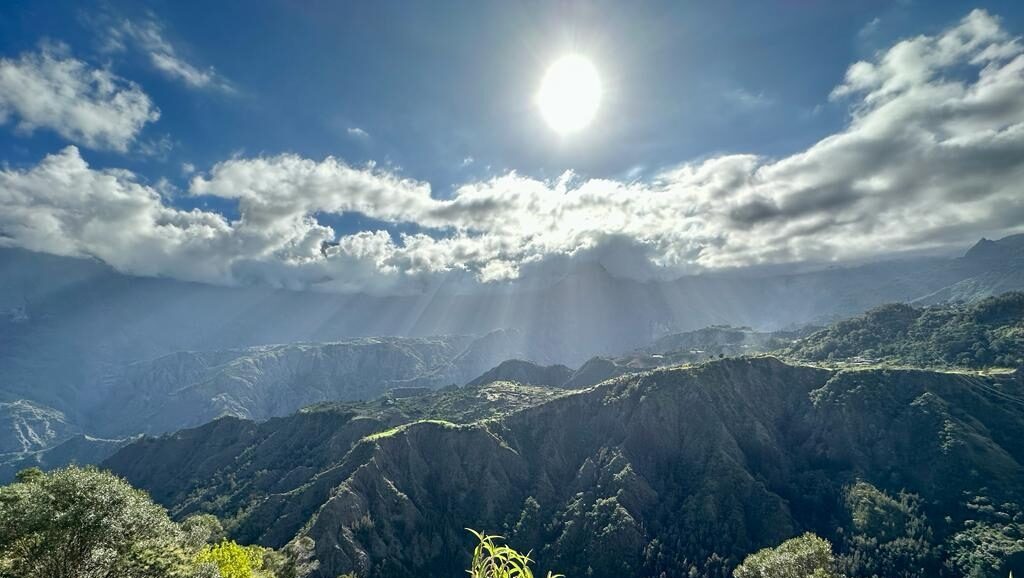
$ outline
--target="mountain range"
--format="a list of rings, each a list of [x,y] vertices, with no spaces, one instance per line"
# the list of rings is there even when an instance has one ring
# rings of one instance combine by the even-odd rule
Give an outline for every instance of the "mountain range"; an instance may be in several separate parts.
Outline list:
[[[146,491],[178,519],[197,513],[215,513],[233,539],[279,548],[306,536],[316,542],[317,578],[353,572],[362,577],[445,576],[466,567],[466,526],[503,534],[545,568],[586,576],[728,575],[747,553],[809,530],[832,540],[850,575],[998,576],[1022,561],[1024,462],[1024,293],[1015,292],[1024,237],[980,242],[961,258],[924,259],[756,278],[727,275],[645,284],[614,278],[593,268],[578,270],[530,294],[503,293],[501,307],[514,312],[532,301],[551,317],[490,316],[499,294],[452,294],[414,305],[408,298],[213,287],[122,276],[92,262],[1,251],[5,270],[33,291],[19,293],[5,283],[0,356],[0,477],[25,467],[97,462]],[[463,334],[419,335],[428,328],[463,329]],[[560,308],[574,288],[583,293],[571,310]],[[865,534],[865,511],[884,533]],[[442,323],[436,303],[450,308]],[[66,266],[64,277],[45,273]]]
[[[708,275],[645,283],[613,277],[596,266],[580,266],[548,282],[463,293],[439,291],[430,297],[345,295],[251,287],[220,287],[122,275],[96,261],[56,257],[11,249],[0,250],[0,420],[0,473],[7,477],[24,464],[59,465],[69,460],[93,460],[143,434],[156,434],[199,425],[224,414],[257,420],[286,415],[306,405],[323,401],[370,400],[396,387],[439,387],[470,382],[493,368],[479,383],[502,379],[569,388],[585,387],[622,374],[713,357],[773,350],[809,332],[808,327],[857,314],[885,302],[942,303],[951,300],[975,301],[996,292],[1021,286],[1022,236],[981,241],[961,257],[908,259],[803,272]],[[518,359],[519,369],[500,362]]]
[[[464,527],[486,528],[533,552],[540,566],[579,576],[658,576],[662,572],[722,576],[749,552],[809,529],[839,542],[855,528],[843,497],[853,484],[866,483],[883,496],[916,495],[930,535],[922,563],[943,576],[940,550],[971,558],[981,555],[961,544],[974,532],[1006,533],[1011,542],[1024,519],[1019,509],[1024,471],[1024,381],[1019,372],[985,374],[904,369],[830,369],[786,364],[770,356],[716,360],[681,368],[664,368],[626,375],[580,391],[543,388],[499,382],[432,393],[420,398],[383,400],[375,408],[327,405],[259,424],[227,417],[201,427],[129,445],[102,464],[145,490],[179,516],[197,512],[217,513],[237,539],[279,547],[300,535],[315,539],[321,578],[352,571],[361,576],[446,576],[466,567]],[[971,508],[980,499],[996,507],[983,516]],[[494,402],[512,395],[519,403]]]

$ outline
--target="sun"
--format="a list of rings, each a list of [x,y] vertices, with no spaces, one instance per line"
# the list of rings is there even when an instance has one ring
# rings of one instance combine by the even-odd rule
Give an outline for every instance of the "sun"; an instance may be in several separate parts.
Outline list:
[[[575,54],[562,57],[550,66],[545,74],[536,97],[536,101],[542,115],[551,128],[562,135],[577,131],[587,126],[593,119],[599,107],[602,95],[602,87],[597,69],[587,58]]]

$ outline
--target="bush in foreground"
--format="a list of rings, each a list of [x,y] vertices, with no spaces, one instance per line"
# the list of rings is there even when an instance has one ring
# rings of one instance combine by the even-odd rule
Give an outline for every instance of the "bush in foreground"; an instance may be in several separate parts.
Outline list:
[[[93,467],[70,467],[46,473],[34,468],[19,473],[16,482],[0,488],[0,576],[15,578],[213,578],[300,578],[316,568],[310,561],[311,540],[295,542],[281,552],[257,546],[243,546],[223,538],[223,530],[215,517],[207,515],[191,517],[180,524],[170,519],[165,509],[153,503],[146,493],[134,488],[121,478]]]
[[[533,573],[529,566],[532,561],[529,557],[529,553],[523,554],[508,546],[499,543],[501,536],[486,535],[471,529],[467,529],[480,541],[474,550],[471,566],[468,572],[471,578],[533,578]],[[556,575],[549,572],[546,578],[563,578],[561,574]]]
[[[774,548],[765,548],[747,557],[742,564],[733,571],[734,578],[843,578],[836,570],[836,563],[830,542],[811,533],[806,534],[786,541]]]

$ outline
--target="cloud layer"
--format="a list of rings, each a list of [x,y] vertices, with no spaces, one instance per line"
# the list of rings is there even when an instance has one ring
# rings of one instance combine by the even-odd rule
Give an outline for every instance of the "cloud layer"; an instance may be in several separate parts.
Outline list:
[[[17,59],[0,59],[0,125],[12,121],[20,132],[30,133],[39,128],[51,129],[67,139],[87,147],[125,151],[146,123],[159,119],[159,112],[150,99],[138,86],[115,75],[108,70],[92,68],[83,62],[67,55],[66,50],[58,46],[46,46],[38,52],[24,54]]]
[[[513,174],[460,186],[449,199],[436,198],[428,184],[369,167],[355,168],[335,158],[312,160],[292,155],[230,159],[193,178],[187,193],[237,202],[239,218],[232,222],[215,212],[170,207],[158,191],[125,171],[89,168],[74,146],[47,157],[33,169],[0,171],[0,243],[65,255],[94,255],[122,271],[220,283],[263,282],[292,287],[315,285],[343,291],[414,291],[446,274],[459,273],[487,282],[516,278],[529,268],[570,259],[598,260],[616,274],[642,279],[713,269],[770,263],[843,261],[895,250],[934,249],[1019,229],[1024,213],[1024,47],[984,11],[975,11],[941,34],[904,40],[868,61],[853,64],[829,98],[852,111],[847,127],[800,152],[778,160],[739,154],[682,164],[645,183],[580,178],[570,172],[550,182]],[[391,223],[412,223],[425,232],[394,237],[385,231],[366,231],[340,237],[317,216],[353,212]]]

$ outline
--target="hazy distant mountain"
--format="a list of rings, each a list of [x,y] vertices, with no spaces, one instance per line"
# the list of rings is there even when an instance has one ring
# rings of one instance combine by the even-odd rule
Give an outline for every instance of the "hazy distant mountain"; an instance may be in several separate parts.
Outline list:
[[[74,464],[98,464],[138,438],[138,436],[120,439],[105,439],[79,434],[47,449],[9,454],[0,454],[0,480],[4,481],[13,479],[16,473],[26,468],[37,467],[47,470]]]
[[[1019,291],[1024,289],[1024,233],[994,241],[983,239],[968,250],[962,260],[975,270],[973,274],[914,301],[920,304],[935,304],[956,301],[971,302],[1010,291]]]
[[[638,351],[655,354],[680,353],[691,353],[698,359],[721,354],[730,355],[738,355],[761,352],[777,348],[781,345],[808,332],[809,330],[781,332],[759,332],[749,328],[720,325],[687,332],[674,333],[662,337]]]
[[[77,427],[69,423],[67,418],[63,413],[48,407],[25,400],[0,403],[0,454],[32,451],[49,447],[79,432]]]
[[[210,510],[226,518],[234,536],[278,547],[299,532],[315,539],[322,578],[354,570],[364,576],[452,576],[466,566],[466,526],[501,533],[520,548],[532,550],[540,568],[553,568],[577,576],[656,575],[693,568],[698,575],[724,575],[747,553],[810,529],[845,547],[844,537],[855,531],[844,495],[854,481],[866,482],[884,506],[904,490],[919,494],[921,509],[892,515],[921,517],[923,527],[900,521],[872,550],[888,552],[899,565],[902,540],[917,539],[913,561],[938,572],[944,556],[971,556],[1013,530],[999,516],[1021,516],[1007,509],[1024,498],[1024,404],[1006,401],[1024,398],[1024,383],[1018,374],[981,376],[911,370],[831,370],[787,365],[771,358],[717,360],[693,368],[656,370],[609,381],[594,388],[530,402],[499,419],[464,425],[424,421],[384,432],[391,423],[355,410],[303,413],[259,425],[232,419],[127,447],[103,464],[148,491],[178,514]],[[991,515],[971,508],[981,504],[1007,504]]]
[[[656,340],[649,346],[618,356],[596,356],[589,359],[574,370],[562,365],[543,366],[532,362],[514,359],[504,361],[472,381],[468,385],[476,385],[499,381],[506,381],[571,389],[582,389],[619,376],[661,367],[700,362],[722,356],[746,355],[775,350],[789,344],[796,336],[806,332],[759,332],[746,328],[734,328],[730,326],[715,326],[697,330],[670,334]]]
[[[573,370],[563,365],[542,366],[528,361],[513,359],[503,362],[471,381],[468,385],[480,385],[500,381],[509,381],[529,385],[536,385],[556,387],[561,387],[573,374]]]
[[[498,381],[511,381],[525,384],[542,385],[572,389],[582,389],[621,375],[667,366],[699,362],[720,356],[746,355],[774,350],[789,344],[793,339],[811,330],[783,332],[759,332],[746,328],[736,328],[729,326],[715,326],[692,331],[669,334],[656,340],[650,345],[620,356],[595,356],[585,362],[576,370],[560,365],[544,366],[528,361],[513,359],[505,361],[471,381],[470,386]]]
[[[797,273],[718,274],[647,283],[614,277],[596,264],[577,265],[557,279],[463,292],[441,291],[415,296],[345,295],[252,287],[232,288],[122,275],[95,261],[63,258],[7,249],[0,253],[0,403],[30,404],[34,411],[0,421],[10,445],[37,452],[78,434],[115,438],[194,425],[224,414],[264,419],[321,400],[372,397],[395,385],[434,387],[470,381],[506,359],[580,367],[565,384],[580,388],[626,372],[760,349],[765,331],[846,317],[886,302],[972,300],[1024,285],[1019,236],[980,242],[963,257],[915,259]],[[433,335],[478,335],[480,339],[445,338],[444,354],[379,342],[380,359],[335,358],[343,351],[327,344],[375,335],[423,338]],[[730,341],[733,330],[701,335],[687,333],[712,324],[752,327],[739,344]],[[641,357],[619,357],[621,352],[645,347]],[[398,371],[382,370],[377,362],[386,359]],[[714,341],[708,348],[689,345]]]
[[[464,383],[506,355],[506,349],[480,348],[477,340],[463,337],[439,338],[361,338],[329,343],[269,346],[207,353],[180,353],[129,366],[111,387],[109,396],[88,415],[89,428],[101,435],[116,436],[134,433],[159,433],[198,425],[224,415],[260,420],[289,414],[304,406],[324,401],[372,399],[393,388],[406,386],[433,387]]]
[[[971,261],[992,260],[1007,260],[1020,259],[1024,258],[1024,234],[1019,234],[1006,237],[995,241],[983,238],[966,252],[964,258]]]
[[[48,465],[72,461],[87,463],[103,458],[119,446],[84,442],[66,446],[57,453],[69,454],[65,460],[41,453],[81,434],[117,440],[143,433],[155,434],[195,426],[225,415],[261,420],[294,412],[304,406],[326,401],[372,399],[393,388],[434,388],[466,382],[509,357],[530,354],[516,346],[521,340],[515,331],[496,331],[483,337],[389,338],[358,338],[326,343],[305,343],[224,350],[179,352],[109,370],[84,400],[76,388],[42,388],[36,396],[71,409],[67,413],[41,403],[22,399],[0,404],[0,458],[0,464]],[[7,396],[34,394],[7,390]],[[13,474],[15,466],[11,465],[0,473]],[[79,456],[70,455],[76,447],[82,452]]]
[[[0,250],[0,373],[5,393],[35,391],[39,402],[57,407],[62,399],[75,404],[93,399],[98,380],[115,367],[180,351],[208,351],[269,344],[333,341],[349,337],[382,336],[484,335],[496,329],[517,329],[523,344],[559,363],[577,365],[596,354],[611,355],[646,345],[665,334],[720,324],[747,326],[763,331],[828,321],[857,314],[879,304],[927,298],[960,284],[980,284],[966,298],[984,297],[995,277],[1003,280],[992,289],[1019,289],[1024,281],[1012,275],[1022,269],[1020,262],[984,257],[993,251],[974,248],[963,258],[923,258],[796,273],[711,274],[663,282],[639,282],[615,277],[595,264],[573,266],[559,279],[465,292],[441,291],[414,296],[349,295],[279,290],[260,287],[231,288],[121,275],[95,261],[56,257],[10,249]],[[35,390],[62,388],[61,394],[45,399]],[[1015,245],[1018,237],[978,244]]]

